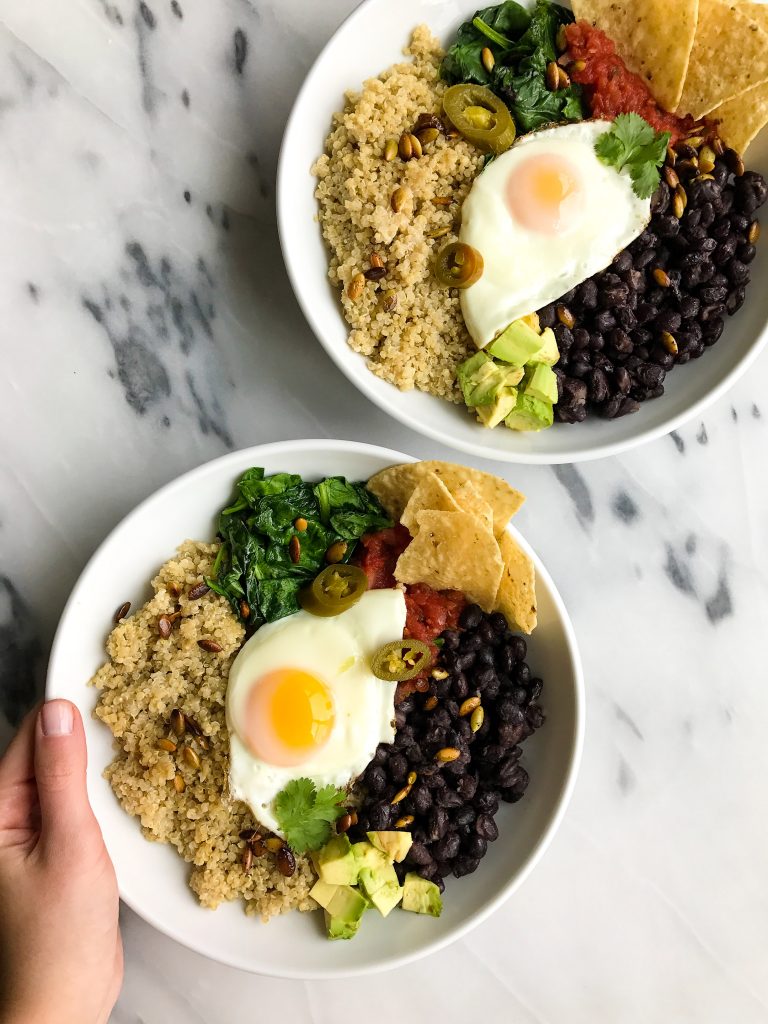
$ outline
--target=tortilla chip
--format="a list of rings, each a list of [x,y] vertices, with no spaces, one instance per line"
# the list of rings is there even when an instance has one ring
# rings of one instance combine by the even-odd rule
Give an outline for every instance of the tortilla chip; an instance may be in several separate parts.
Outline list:
[[[749,5],[734,3],[730,4],[725,0],[699,0],[699,19],[682,94],[678,107],[680,113],[690,113],[697,119],[746,90],[768,81],[768,32],[762,28],[760,22],[751,16]]]
[[[719,121],[718,132],[727,145],[743,155],[754,138],[768,122],[768,82],[755,86],[712,110],[709,116]]]
[[[483,521],[489,530],[494,531],[493,510],[491,506],[480,494],[476,487],[470,480],[466,480],[453,494],[458,508],[474,515]]]
[[[613,41],[619,54],[630,69],[645,78],[659,104],[668,110],[675,110],[681,96],[697,26],[699,0],[645,0],[641,3],[630,0],[573,0],[573,10],[577,19],[590,22],[605,32]]]
[[[424,583],[436,590],[456,589],[462,591],[470,602],[475,602],[486,611],[493,610],[504,566],[498,544],[492,532],[475,516],[467,512],[445,512],[427,510],[417,513],[418,533],[399,558],[394,571],[395,580],[404,583]]]
[[[433,473],[429,473],[422,478],[413,491],[403,512],[400,520],[414,537],[418,531],[417,513],[424,510],[434,510],[448,512],[461,511],[460,506],[442,481]]]
[[[495,531],[497,535],[506,528],[507,523],[523,504],[525,497],[500,478],[475,469],[441,461],[425,461],[389,467],[375,475],[367,482],[367,487],[379,500],[389,515],[399,522],[411,495],[419,482],[425,475],[433,473],[439,477],[450,491],[455,492],[465,480],[471,481],[479,493],[492,507]]]
[[[510,626],[529,635],[537,626],[537,611],[535,589],[535,570],[532,560],[518,545],[509,533],[505,531],[499,542],[504,567],[496,599],[495,606],[507,619]]]

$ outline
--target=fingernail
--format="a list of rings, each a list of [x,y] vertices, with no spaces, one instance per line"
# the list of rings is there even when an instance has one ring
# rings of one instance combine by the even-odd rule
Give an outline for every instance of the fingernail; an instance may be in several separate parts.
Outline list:
[[[72,734],[73,728],[73,711],[70,702],[59,700],[55,700],[44,704],[41,710],[41,723],[42,731],[45,736],[59,736]]]

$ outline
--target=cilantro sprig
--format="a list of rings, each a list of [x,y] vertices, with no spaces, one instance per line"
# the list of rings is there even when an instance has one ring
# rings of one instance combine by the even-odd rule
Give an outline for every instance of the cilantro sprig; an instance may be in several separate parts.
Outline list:
[[[275,802],[275,811],[278,823],[290,847],[298,853],[319,849],[329,840],[333,823],[344,813],[343,801],[346,793],[329,784],[317,790],[313,782],[307,778],[291,780],[277,796]]]
[[[649,198],[659,185],[660,179],[659,169],[663,162],[671,136],[669,132],[656,132],[652,126],[636,113],[618,115],[609,130],[600,136],[595,143],[595,152],[602,163],[613,166],[619,171],[627,169],[631,178],[635,194],[641,198]]]

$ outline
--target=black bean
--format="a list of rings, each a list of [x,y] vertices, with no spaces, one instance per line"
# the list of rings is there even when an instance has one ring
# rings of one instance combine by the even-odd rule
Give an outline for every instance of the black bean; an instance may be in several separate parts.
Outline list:
[[[461,613],[459,619],[459,624],[462,629],[467,630],[475,630],[480,624],[482,620],[482,609],[476,604],[468,604]]]
[[[474,797],[477,790],[478,782],[478,776],[466,773],[458,781],[456,785],[457,792],[465,800],[469,801]]]
[[[529,725],[535,729],[541,727],[545,720],[545,716],[542,707],[533,701],[526,710],[525,716]]]
[[[682,319],[680,313],[669,308],[665,308],[658,313],[655,320],[655,327],[660,331],[666,331],[672,334],[679,329]]]
[[[654,261],[656,257],[656,251],[652,248],[647,248],[639,252],[634,258],[634,265],[635,269],[641,270]]]
[[[384,802],[380,802],[373,805],[369,812],[369,818],[371,829],[376,831],[383,830],[387,830],[392,820],[392,806],[388,803]]]
[[[614,314],[609,310],[603,309],[594,316],[593,321],[596,330],[606,335],[610,330],[616,326],[616,320]]]
[[[571,329],[559,322],[555,324],[554,331],[558,346],[561,351],[568,351],[571,347],[573,343],[573,335]]]
[[[714,317],[707,325],[702,338],[703,342],[706,347],[710,347],[718,341],[722,333],[724,326],[724,322],[722,317]]]
[[[477,816],[474,827],[477,835],[489,841],[494,841],[498,836],[498,827],[490,814],[482,813]]]
[[[498,811],[499,801],[498,793],[493,790],[485,790],[478,795],[474,802],[476,809],[480,812],[492,815]]]
[[[589,278],[582,283],[578,289],[578,296],[582,306],[586,309],[593,309],[597,306],[598,296],[598,292],[597,285],[594,279]]]
[[[365,776],[365,783],[370,792],[377,794],[383,792],[387,784],[387,780],[384,768],[374,765],[367,768]]]
[[[700,301],[696,296],[686,295],[680,300],[679,307],[680,313],[683,319],[691,319],[698,315],[700,308]]]
[[[748,171],[734,181],[734,197],[738,209],[744,213],[750,215],[762,205],[768,196],[768,185],[760,174],[752,171]]]
[[[454,876],[458,878],[474,872],[479,865],[480,859],[467,856],[462,856],[457,859],[454,866],[453,871]]]
[[[472,824],[475,819],[475,812],[472,806],[466,805],[454,812],[453,816],[453,822],[457,827],[461,827]]]
[[[455,650],[458,648],[460,641],[460,633],[456,630],[446,630],[440,635],[443,641],[443,651],[450,650]]]
[[[437,861],[449,861],[454,859],[459,852],[460,844],[460,837],[454,832],[449,831],[444,837],[435,844],[431,852]]]
[[[735,288],[730,292],[726,301],[726,309],[729,314],[733,314],[743,305],[745,298],[745,290],[742,286],[741,288]]]
[[[640,403],[630,397],[625,397],[622,402],[617,414],[619,416],[631,414],[637,412],[640,407]]]
[[[463,801],[457,792],[446,785],[443,789],[437,791],[434,798],[438,805],[443,808],[451,809],[462,805]]]
[[[432,854],[423,843],[414,841],[412,844],[408,853],[408,860],[413,863],[419,866],[426,866],[431,864],[433,860]]]
[[[734,258],[727,266],[727,274],[730,281],[737,285],[745,284],[749,278],[749,270],[747,266],[739,260]]]
[[[427,820],[427,826],[426,830],[428,841],[433,842],[439,840],[444,836],[447,830],[449,821],[447,812],[442,806],[437,806],[432,809]]]

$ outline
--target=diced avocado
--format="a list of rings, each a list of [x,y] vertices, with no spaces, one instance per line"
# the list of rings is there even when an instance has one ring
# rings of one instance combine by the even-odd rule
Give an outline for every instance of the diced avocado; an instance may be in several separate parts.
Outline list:
[[[557,377],[551,367],[545,363],[535,363],[529,365],[526,370],[527,379],[524,388],[526,394],[553,405],[558,401]]]
[[[540,323],[538,315],[535,311],[520,318],[520,319],[540,335],[541,332]]]
[[[387,883],[373,893],[370,898],[372,903],[385,918],[394,907],[398,905],[403,895],[403,889],[396,881]]]
[[[309,895],[323,908],[327,909],[332,898],[340,887],[337,885],[325,882],[319,878],[310,891]]]
[[[402,903],[403,910],[439,917],[442,910],[442,902],[439,890],[436,884],[423,878],[416,873],[410,872],[405,876]]]
[[[358,864],[358,868],[367,867],[373,869],[380,867],[388,860],[381,850],[368,841],[361,841],[352,845],[352,850]]]
[[[501,360],[519,367],[524,365],[536,356],[542,346],[541,336],[528,324],[521,320],[515,320],[485,349],[489,354]]]
[[[553,422],[553,408],[550,403],[545,402],[519,391],[515,408],[506,418],[505,423],[510,429],[524,431],[537,431],[551,426]]]
[[[352,848],[358,863],[358,884],[366,895],[370,897],[381,888],[389,883],[399,884],[390,856],[366,841],[356,843]]]
[[[353,851],[352,846],[345,833],[331,838],[323,848],[315,852],[312,857],[315,868],[321,880],[329,884],[352,886],[357,882],[358,874],[358,862]]]
[[[331,917],[325,910],[325,921],[328,939],[333,940],[348,940],[354,938],[358,931],[360,926],[360,920],[353,922],[346,922],[340,919]]]
[[[367,835],[370,842],[375,848],[386,854],[395,862],[402,862],[409,851],[413,841],[410,833],[402,831],[369,831]]]
[[[460,384],[465,403],[470,408],[492,403],[500,388],[515,385],[522,373],[516,369],[496,362],[481,351],[457,367],[457,378]]]
[[[476,407],[475,411],[481,423],[485,426],[492,429],[504,420],[515,407],[517,396],[517,387],[501,388],[492,403]]]
[[[539,338],[541,345],[540,349],[533,358],[538,363],[545,363],[553,367],[558,362],[560,355],[555,336],[552,328],[546,328],[541,334]]]

